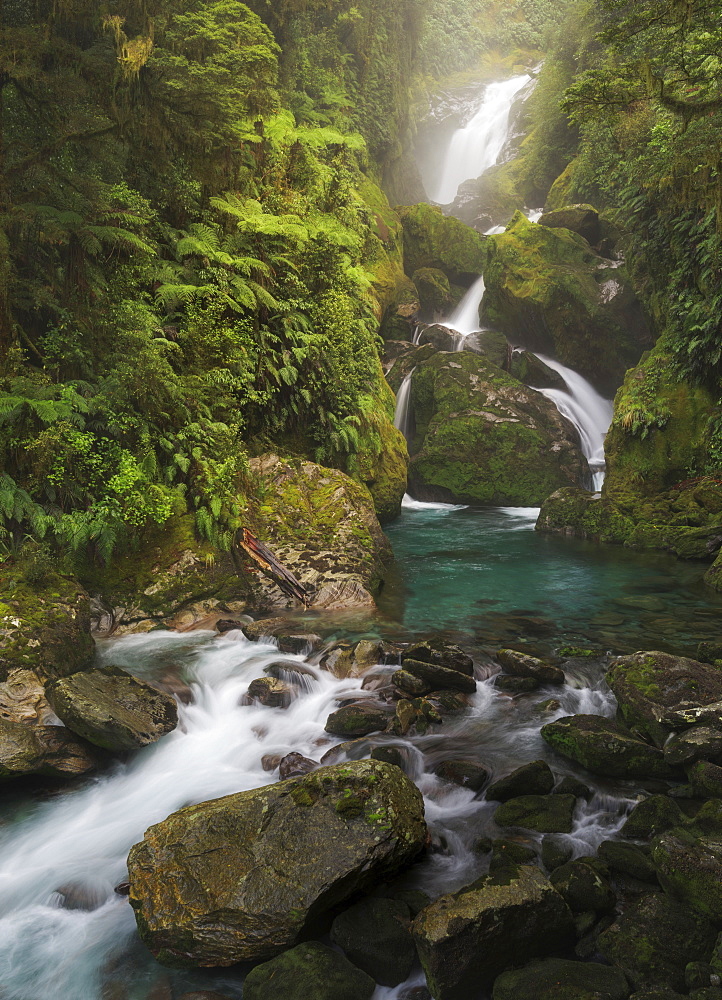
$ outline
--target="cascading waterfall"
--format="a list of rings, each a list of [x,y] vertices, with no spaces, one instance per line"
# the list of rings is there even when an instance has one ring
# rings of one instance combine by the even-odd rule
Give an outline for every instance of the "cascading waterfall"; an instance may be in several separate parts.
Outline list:
[[[456,197],[459,187],[464,181],[481,176],[488,169],[495,164],[507,140],[510,114],[515,97],[532,79],[528,74],[488,85],[481,106],[471,120],[454,134],[445,161],[443,170],[437,186],[431,194],[432,201],[444,205],[452,203]]]
[[[613,417],[613,402],[601,396],[589,382],[576,372],[557,361],[537,353],[539,360],[559,374],[566,384],[567,390],[547,388],[537,390],[554,402],[559,412],[573,424],[579,433],[582,451],[589,465],[592,476],[592,484],[595,492],[601,490],[605,475],[604,441]]]
[[[405,376],[401,384],[397,395],[394,419],[394,426],[401,432],[408,441],[410,434],[410,400],[413,375],[416,368],[412,368],[410,372]]]
[[[463,339],[469,335],[480,330],[481,326],[479,312],[485,291],[485,282],[483,276],[480,276],[469,289],[457,307],[448,319],[444,320],[442,324],[459,334],[459,340],[457,344],[457,350],[461,350],[463,345]]]

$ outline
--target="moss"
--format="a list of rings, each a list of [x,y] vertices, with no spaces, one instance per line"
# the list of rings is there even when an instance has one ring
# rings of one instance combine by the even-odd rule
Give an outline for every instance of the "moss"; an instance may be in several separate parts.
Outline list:
[[[420,269],[432,268],[442,271],[452,283],[468,286],[483,272],[487,261],[486,240],[474,230],[452,217],[445,216],[439,208],[423,203],[416,205],[399,208],[398,212],[402,222],[404,238],[404,264],[407,275],[411,276]]]

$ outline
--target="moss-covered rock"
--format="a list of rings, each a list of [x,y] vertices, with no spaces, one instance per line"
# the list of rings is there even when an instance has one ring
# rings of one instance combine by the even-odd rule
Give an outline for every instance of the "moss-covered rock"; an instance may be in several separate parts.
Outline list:
[[[550,876],[550,881],[565,900],[573,912],[580,913],[592,910],[598,913],[607,913],[614,909],[616,902],[616,895],[609,879],[609,873],[605,863],[594,857],[583,857],[567,863],[555,869]]]
[[[676,801],[667,795],[655,794],[644,799],[634,808],[628,817],[621,831],[623,835],[632,839],[648,839],[662,832],[684,824],[685,817]]]
[[[707,760],[700,760],[687,767],[688,778],[696,792],[712,798],[722,798],[722,767]]]
[[[544,684],[561,685],[565,683],[565,676],[564,671],[536,657],[511,649],[501,649],[496,653],[496,658],[506,672],[518,677],[531,677]]]
[[[627,729],[611,720],[596,715],[576,715],[557,720],[544,726],[541,731],[542,739],[558,752],[584,766],[593,773],[608,777],[627,778],[673,778],[677,773],[665,760],[661,751],[634,737]]]
[[[634,879],[655,884],[657,880],[655,867],[649,853],[649,848],[642,849],[639,845],[610,840],[602,842],[598,849],[598,858],[613,871]]]
[[[618,969],[592,962],[588,963],[576,962],[563,959],[548,959],[527,966],[523,969],[504,973],[494,982],[493,1000],[625,1000],[629,995],[629,988],[624,974]]]
[[[555,779],[548,764],[542,760],[537,760],[516,769],[506,776],[495,781],[489,788],[487,792],[487,799],[503,802],[518,796],[535,795],[545,795],[550,793],[554,787]]]
[[[412,279],[417,290],[421,306],[421,317],[426,322],[433,322],[447,316],[455,303],[456,297],[453,292],[447,275],[441,270],[434,268],[421,268],[414,272]]]
[[[318,942],[309,942],[297,946],[251,970],[244,980],[243,989],[244,1000],[327,1000],[369,1000],[375,989],[375,981],[336,951]]]
[[[712,589],[718,592],[722,593],[722,551],[717,557],[714,563],[705,575],[704,580],[707,585]]]
[[[342,737],[352,737],[363,736],[373,732],[382,731],[386,729],[391,719],[390,712],[364,702],[345,706],[332,713],[327,719],[325,727],[326,732]]]
[[[508,800],[498,807],[494,815],[494,820],[497,825],[504,827],[519,827],[543,833],[570,833],[573,825],[573,815],[576,799],[571,795],[523,795]]]
[[[372,592],[379,586],[391,557],[390,547],[380,527],[369,492],[366,488],[338,470],[325,468],[306,461],[267,454],[251,461],[251,467],[258,480],[258,494],[248,514],[248,525],[254,533],[271,547],[280,561],[307,587],[315,593],[312,602],[315,607],[326,608],[373,606]],[[293,602],[265,577],[259,577],[258,582],[268,607],[286,607]]]
[[[620,714],[625,723],[644,733],[661,748],[672,730],[684,728],[698,722],[716,725],[722,712],[722,672],[712,666],[684,657],[654,651],[637,653],[615,659],[606,676],[607,682],[617,698]]]
[[[486,280],[484,315],[486,321],[518,343],[553,354],[607,393],[614,391],[620,384],[627,368],[636,363],[645,348],[651,346],[651,340],[642,311],[627,279],[625,269],[598,256],[584,239],[566,229],[552,229],[529,222],[521,212],[517,212],[505,233],[490,238],[489,264],[484,272]]]
[[[522,866],[517,868],[507,868],[482,878],[454,894],[442,896],[420,913],[411,926],[431,993],[438,1000],[467,1000],[507,968],[518,963],[520,954],[530,958],[563,950],[573,939],[573,920],[567,905],[537,867]]]
[[[591,246],[596,246],[601,238],[599,212],[590,204],[577,204],[563,207],[545,212],[539,219],[539,225],[554,229],[565,229],[581,235]]]
[[[37,775],[42,776],[67,778],[82,775],[92,771],[98,766],[98,758],[92,749],[68,729],[57,725],[37,726],[0,719],[0,782]]]
[[[45,688],[48,699],[56,713],[68,728],[93,744],[108,750],[123,752],[140,748],[156,741],[165,734],[175,729],[178,720],[177,705],[174,698],[119,668],[109,666],[76,673],[52,682]]]
[[[652,856],[660,883],[666,892],[683,903],[688,908],[718,925],[722,924],[722,844],[708,839],[695,839],[689,831],[676,829],[659,836],[652,842]]]
[[[378,983],[385,986],[395,986],[408,979],[417,956],[410,930],[410,911],[406,903],[398,899],[382,898],[370,898],[357,903],[334,919],[331,930],[331,940],[342,949],[351,962],[370,976]]]
[[[699,760],[706,760],[722,764],[722,730],[706,726],[694,726],[688,729],[674,734],[664,746],[663,751],[666,759],[674,766],[691,764]]]
[[[528,351],[520,350],[515,350],[512,355],[509,370],[510,374],[524,384],[534,388],[552,388],[564,391],[568,388],[561,375],[542,361],[535,355]]]
[[[33,586],[25,577],[20,566],[6,563],[0,569],[0,681],[6,680],[11,671],[19,669],[32,671],[41,678],[45,679],[68,674],[83,668],[93,656],[94,646],[90,630],[90,601],[87,593],[76,579],[55,573],[49,574],[38,586]]]
[[[551,401],[517,381],[484,357],[469,352],[423,355],[420,347],[418,354],[402,359],[406,372],[415,366],[411,388],[411,413],[415,430],[410,448],[412,456],[408,479],[414,495],[422,499],[484,504],[537,505],[559,487],[583,481],[588,469],[571,426],[565,422]]]
[[[481,235],[457,219],[444,215],[440,209],[424,203],[396,209],[403,224],[404,256],[405,271],[410,277],[420,269],[432,268],[443,272],[452,283],[469,286],[484,270],[487,259],[486,241]]]
[[[659,893],[651,893],[632,903],[615,923],[598,937],[598,950],[608,961],[622,969],[634,987],[657,985],[685,990],[684,970],[688,962],[708,959],[715,940],[715,932],[709,921],[689,910],[677,901]]]
[[[424,846],[426,834],[421,794],[399,768],[381,762],[364,760],[319,769],[305,776],[184,808],[147,830],[143,841],[133,847],[128,858],[131,897],[141,937],[158,960],[165,964],[212,966],[266,958],[294,945],[313,919],[409,864]]]

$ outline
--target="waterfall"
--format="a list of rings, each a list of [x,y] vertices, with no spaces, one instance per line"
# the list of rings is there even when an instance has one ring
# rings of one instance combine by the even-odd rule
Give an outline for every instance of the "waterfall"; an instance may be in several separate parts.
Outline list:
[[[442,324],[460,334],[460,339],[457,349],[461,349],[463,339],[470,334],[479,331],[481,326],[479,316],[479,312],[485,291],[485,283],[482,275],[477,280],[469,289],[449,318],[443,321]]]
[[[394,418],[394,426],[401,431],[405,438],[408,440],[410,431],[409,424],[409,409],[411,390],[411,384],[412,378],[415,368],[412,368],[410,372],[405,376],[399,388],[397,396],[395,413]]]
[[[496,162],[507,140],[510,114],[515,97],[531,80],[531,76],[526,75],[491,84],[485,90],[483,101],[478,111],[466,125],[454,134],[445,160],[443,172],[436,188],[431,195],[432,200],[441,205],[451,204],[456,197],[459,186],[466,180],[479,177]]]
[[[574,425],[579,433],[582,451],[588,462],[591,471],[593,488],[596,493],[600,490],[604,481],[605,469],[604,440],[613,416],[613,403],[600,395],[589,382],[576,372],[552,359],[537,353],[538,359],[561,376],[566,384],[567,390],[546,388],[537,390],[547,398],[553,401],[560,413]]]

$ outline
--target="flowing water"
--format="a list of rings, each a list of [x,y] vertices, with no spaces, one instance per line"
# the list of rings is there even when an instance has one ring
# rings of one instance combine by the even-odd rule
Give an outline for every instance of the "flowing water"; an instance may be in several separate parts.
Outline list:
[[[394,426],[403,433],[404,437],[408,440],[410,435],[410,397],[411,393],[412,379],[415,368],[412,368],[410,372],[405,376],[401,384],[397,395],[394,419]]]
[[[457,350],[463,349],[463,338],[481,329],[481,325],[479,313],[485,290],[485,282],[483,276],[480,276],[469,289],[449,318],[443,321],[441,325],[446,326],[460,334]]]
[[[528,74],[488,85],[486,89],[480,107],[467,124],[456,131],[452,138],[440,175],[428,190],[431,200],[443,206],[452,203],[456,197],[459,187],[464,181],[481,176],[487,169],[495,164],[508,138],[510,115],[514,99],[532,79]]]
[[[602,489],[605,473],[605,464],[604,441],[613,417],[613,402],[602,397],[589,382],[576,372],[557,361],[541,354],[536,354],[540,361],[561,375],[567,386],[566,390],[546,388],[538,390],[546,397],[554,402],[559,412],[573,424],[579,433],[582,452],[590,467],[593,489],[596,493]]]

